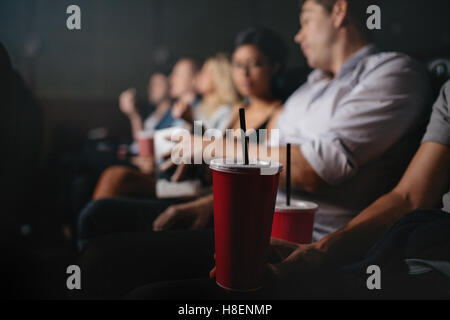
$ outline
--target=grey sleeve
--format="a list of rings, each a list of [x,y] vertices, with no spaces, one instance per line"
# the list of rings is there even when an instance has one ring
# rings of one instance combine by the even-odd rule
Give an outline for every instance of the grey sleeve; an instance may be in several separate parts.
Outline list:
[[[427,130],[422,142],[434,142],[442,144],[450,147],[450,107],[449,103],[450,95],[450,81],[447,81],[443,87],[439,96],[438,100],[435,102],[429,124],[428,125]]]
[[[314,170],[321,178],[331,186],[335,186],[340,184],[356,175],[360,168],[380,157],[410,131],[421,112],[425,108],[428,94],[426,76],[420,67],[410,59],[399,55],[385,55],[380,57],[375,66],[353,88],[350,93],[339,101],[331,123],[328,128],[305,143],[301,144],[301,150],[303,155]]]

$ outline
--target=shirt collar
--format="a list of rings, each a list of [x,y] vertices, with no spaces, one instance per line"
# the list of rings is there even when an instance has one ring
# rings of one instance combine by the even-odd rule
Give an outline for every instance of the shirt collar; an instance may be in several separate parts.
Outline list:
[[[351,56],[350,57],[342,66],[338,73],[337,79],[338,78],[340,78],[346,74],[354,70],[357,65],[366,57],[375,53],[378,51],[377,47],[373,44],[369,44],[360,49]]]
[[[373,44],[369,44],[360,49],[352,55],[350,57],[342,66],[338,73],[337,79],[342,77],[348,73],[353,71],[355,68],[364,58],[377,52],[378,48]],[[329,75],[325,72],[316,68],[308,77],[308,82],[312,83],[326,78],[330,79]]]

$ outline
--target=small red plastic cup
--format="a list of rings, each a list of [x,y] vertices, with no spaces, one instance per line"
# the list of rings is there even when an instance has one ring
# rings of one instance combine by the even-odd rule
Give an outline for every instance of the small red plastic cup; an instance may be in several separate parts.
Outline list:
[[[154,140],[153,133],[151,132],[147,132],[141,131],[143,132],[139,132],[137,137],[139,148],[139,155],[145,157],[154,157]]]
[[[289,206],[280,202],[277,203],[273,220],[272,229],[272,237],[300,244],[308,244],[312,242],[313,229],[315,213],[318,211],[318,205],[314,203],[305,201],[291,201],[291,205]]]
[[[230,160],[216,159],[209,163],[213,173],[214,222],[216,263],[216,281],[219,286],[228,290],[237,291],[253,291],[262,287],[264,268],[267,258],[273,216],[279,179],[279,174],[282,168],[281,164],[277,163],[271,165],[267,162],[260,161],[253,165],[226,164]],[[261,169],[268,167],[272,168],[261,175]]]
[[[123,144],[119,146],[117,150],[117,157],[122,160],[127,158],[128,152],[128,145]]]

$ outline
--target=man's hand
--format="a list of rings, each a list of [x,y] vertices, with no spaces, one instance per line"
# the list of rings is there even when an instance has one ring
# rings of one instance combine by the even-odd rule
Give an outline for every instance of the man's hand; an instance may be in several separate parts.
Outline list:
[[[321,251],[317,249],[315,244],[303,245],[290,242],[275,238],[271,238],[269,250],[268,261],[266,265],[266,274],[265,274],[267,281],[283,281],[298,277],[307,272],[315,268],[321,267],[324,260],[324,255]],[[216,269],[215,266],[209,273],[210,278],[214,278]]]
[[[153,226],[154,231],[163,231],[174,227],[174,225],[181,223],[189,225],[192,230],[198,229],[206,227],[211,218],[211,207],[209,203],[200,198],[200,199],[190,202],[171,206],[158,216],[158,218],[154,221]]]
[[[288,280],[294,277],[298,277],[307,272],[322,266],[325,259],[325,254],[321,251],[320,251],[315,243],[303,245],[289,242],[279,239],[271,238],[269,257],[269,263],[267,264],[268,276],[269,280]]]
[[[172,117],[182,119],[191,124],[193,124],[194,121],[192,112],[191,108],[189,104],[183,101],[177,101],[174,105],[172,109]]]
[[[129,117],[137,114],[136,103],[136,90],[134,89],[129,89],[121,93],[119,100],[119,105],[120,109],[123,113]]]

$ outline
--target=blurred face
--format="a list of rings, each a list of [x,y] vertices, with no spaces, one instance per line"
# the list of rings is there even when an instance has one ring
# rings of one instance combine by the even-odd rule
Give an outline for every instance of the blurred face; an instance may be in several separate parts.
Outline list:
[[[304,2],[300,15],[300,23],[301,27],[294,39],[301,47],[301,49],[307,60],[308,64],[311,68],[317,68],[325,71],[329,71],[331,60],[331,56],[332,46],[336,37],[336,29],[333,24],[334,23],[332,15],[322,6],[312,0]]]
[[[232,58],[232,76],[237,89],[242,96],[247,96],[266,97],[271,95],[271,80],[274,74],[274,71],[268,59],[253,45],[244,45],[237,48],[234,52]]]
[[[215,88],[212,74],[211,65],[210,63],[206,62],[198,74],[196,80],[196,86],[197,92],[201,94],[201,95],[205,95],[213,93],[215,90]]]
[[[194,89],[195,77],[195,69],[193,64],[190,60],[184,59],[176,63],[170,77],[170,84],[171,88],[170,93],[172,98],[180,98],[182,95],[191,91]]]
[[[152,104],[157,105],[167,98],[169,94],[169,82],[167,77],[163,74],[154,74],[150,79],[148,87],[148,99]]]

